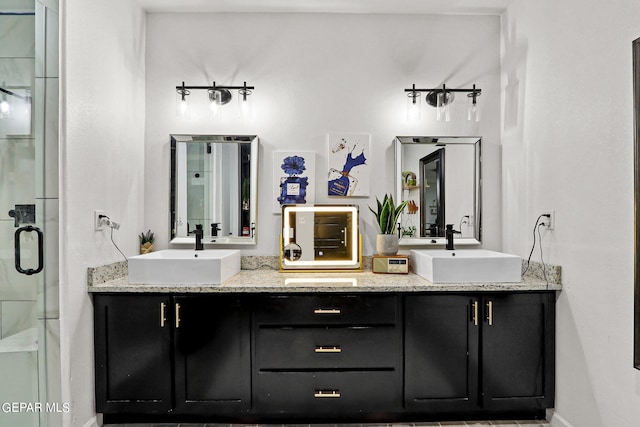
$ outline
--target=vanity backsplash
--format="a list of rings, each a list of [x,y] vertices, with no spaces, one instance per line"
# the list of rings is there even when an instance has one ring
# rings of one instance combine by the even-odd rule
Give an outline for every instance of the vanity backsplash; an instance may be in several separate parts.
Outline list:
[[[88,268],[87,275],[87,282],[88,286],[93,286],[128,276],[128,265],[127,261],[120,261],[107,265]],[[531,261],[528,269],[522,280],[545,281],[545,270],[546,272],[546,280],[551,284],[561,284],[561,267],[559,266],[544,264],[544,270],[542,263]],[[279,266],[279,256],[241,256],[241,270],[278,270]],[[364,271],[371,271],[372,261],[372,256],[362,256]],[[523,268],[526,262],[527,261],[523,261]]]

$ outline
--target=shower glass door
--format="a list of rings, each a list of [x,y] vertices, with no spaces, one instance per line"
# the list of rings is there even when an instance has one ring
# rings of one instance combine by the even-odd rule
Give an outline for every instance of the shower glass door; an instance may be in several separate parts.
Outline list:
[[[57,85],[57,4],[48,1],[0,0],[0,426],[24,427],[39,427],[59,425],[59,402],[51,399],[49,367],[56,363],[57,353],[49,353],[49,343],[54,340],[59,320],[57,298],[58,279],[49,272],[57,273],[57,256],[50,257],[52,245],[57,246]],[[46,67],[54,65],[46,53],[56,54],[54,79],[48,79]],[[54,50],[47,46],[46,32],[56,32]],[[59,340],[51,348],[59,347]]]

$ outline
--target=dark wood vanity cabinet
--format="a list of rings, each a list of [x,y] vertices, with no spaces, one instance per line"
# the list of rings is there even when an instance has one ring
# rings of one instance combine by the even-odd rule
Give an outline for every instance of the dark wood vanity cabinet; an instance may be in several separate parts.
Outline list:
[[[393,295],[317,295],[313,296],[276,296],[260,298],[254,312],[254,401],[256,413],[270,417],[351,419],[370,420],[382,419],[400,411],[402,406],[402,335],[400,298]]]
[[[543,413],[544,409],[554,405],[554,361],[555,295],[551,293],[502,293],[467,295],[450,294],[410,296],[406,298],[405,313],[405,400],[407,411],[420,412],[450,413],[489,411],[493,413],[506,412]]]
[[[500,416],[544,416],[544,409],[554,405],[554,364],[555,292],[430,293],[291,294],[269,295],[227,294],[95,294],[96,409],[110,422],[143,421],[154,415],[153,421],[255,422],[272,421],[383,421]]]
[[[483,316],[481,325],[482,407],[494,411],[524,411],[548,408],[553,406],[555,385],[555,295],[551,293],[536,293],[518,294],[505,293],[484,296],[480,299]]]
[[[106,413],[130,412],[149,413],[165,413],[172,408],[172,357],[171,330],[169,322],[170,297],[166,295],[105,295],[94,295],[94,335],[96,382],[96,411]]]
[[[244,299],[234,296],[174,296],[173,301],[174,316],[175,382],[175,412],[197,414],[234,415],[248,412],[251,406],[250,345],[250,321],[249,310]]]
[[[97,412],[125,414],[155,414],[240,415],[251,408],[250,328],[249,311],[241,298],[230,296],[188,296],[119,294],[121,295],[97,294],[94,298],[95,321],[96,399]]]
[[[474,298],[467,295],[448,294],[446,295],[416,295],[405,298],[405,403],[407,410],[418,412],[452,412],[478,409],[479,401],[478,391],[479,377],[479,343],[480,329],[475,326],[471,316]]]

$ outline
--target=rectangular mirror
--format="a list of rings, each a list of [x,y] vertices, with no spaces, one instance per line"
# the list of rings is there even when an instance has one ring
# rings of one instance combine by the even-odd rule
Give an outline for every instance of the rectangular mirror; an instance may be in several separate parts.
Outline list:
[[[360,241],[358,207],[354,205],[287,205],[283,207],[282,226],[281,270],[324,270],[361,269],[361,248]]]
[[[203,243],[220,245],[255,244],[257,228],[257,191],[258,137],[254,135],[171,135],[171,175],[170,216],[171,243],[195,244],[195,238],[193,233],[197,225],[202,225],[204,232]]]
[[[395,157],[396,201],[410,201],[400,218],[400,246],[425,246],[446,244],[445,229],[447,224],[452,224],[459,233],[455,235],[456,245],[478,245],[481,241],[481,137],[473,137],[398,136],[395,140]]]

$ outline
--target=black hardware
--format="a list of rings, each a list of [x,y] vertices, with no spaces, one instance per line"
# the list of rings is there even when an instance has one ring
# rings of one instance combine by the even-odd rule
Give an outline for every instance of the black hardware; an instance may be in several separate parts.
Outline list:
[[[195,239],[195,250],[203,250],[204,248],[202,241],[204,233],[202,224],[198,224],[197,223],[195,231],[194,229]]]
[[[22,96],[7,89],[6,88],[0,87],[0,92],[8,95],[13,96],[22,100],[29,101],[30,101],[30,97],[28,97]]]
[[[445,105],[453,101],[453,92],[461,92],[468,93],[468,96],[473,98],[473,104],[476,104],[476,98],[481,95],[481,89],[477,89],[475,83],[472,89],[461,88],[459,89],[448,89],[444,83],[441,88],[417,89],[413,83],[412,88],[404,89],[404,91],[412,94],[408,96],[413,96],[413,102],[416,103],[417,92],[427,92],[425,99],[430,106],[437,106],[437,98],[440,93],[444,93],[443,103]]]
[[[42,271],[44,266],[44,259],[43,232],[37,227],[29,225],[17,229],[14,235],[15,245],[15,267],[18,272],[27,275],[31,275],[36,274]],[[20,234],[23,232],[36,232],[38,236],[38,267],[35,269],[23,269],[21,265],[20,240]]]
[[[218,235],[218,231],[222,230],[219,227],[220,223],[211,223],[211,236],[213,237],[217,237]]]
[[[241,86],[215,86],[217,85],[211,86],[185,86],[183,81],[182,86],[176,86],[176,90],[180,93],[186,91],[185,95],[189,95],[188,90],[217,90],[217,91],[225,89],[230,90],[228,89],[235,90],[253,90],[256,88],[253,86],[246,86],[246,82]]]
[[[443,88],[421,89],[420,88],[416,89],[414,84],[413,88],[404,89],[405,92],[443,92],[441,91],[450,92],[458,92],[475,93],[477,97],[481,94],[482,90],[475,88],[475,84],[473,89],[466,89],[464,88],[458,89],[445,88],[443,84]]]
[[[14,218],[16,228],[25,223],[30,224],[35,223],[36,213],[35,204],[31,204],[29,205],[15,205],[15,208],[9,211],[8,214],[9,216]]]
[[[447,242],[446,245],[446,250],[454,250],[454,234],[461,234],[461,232],[453,229],[453,224],[447,224],[445,233]]]

